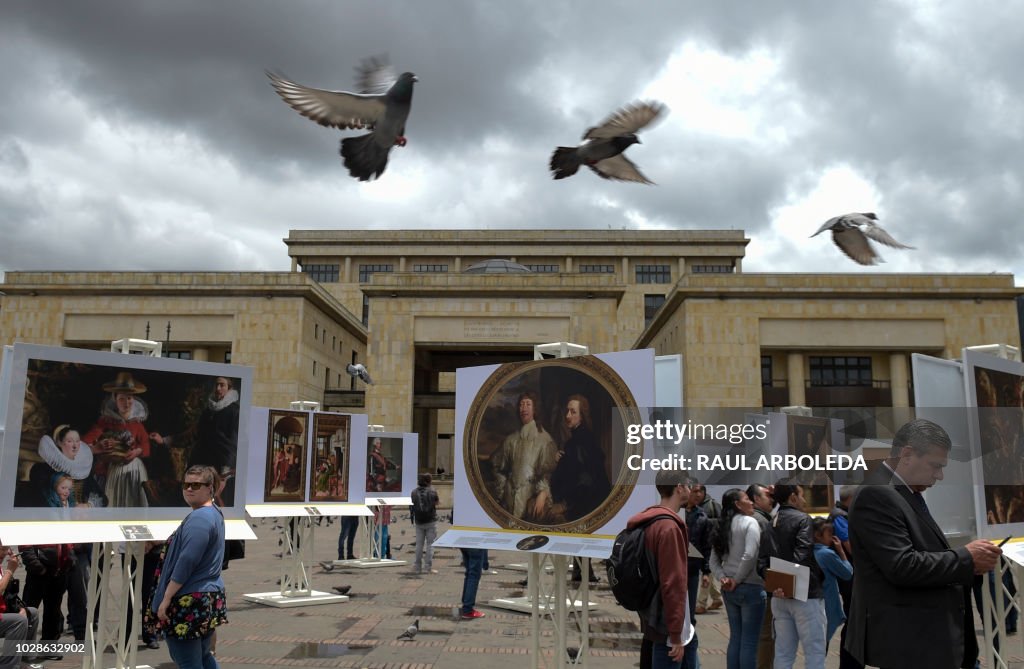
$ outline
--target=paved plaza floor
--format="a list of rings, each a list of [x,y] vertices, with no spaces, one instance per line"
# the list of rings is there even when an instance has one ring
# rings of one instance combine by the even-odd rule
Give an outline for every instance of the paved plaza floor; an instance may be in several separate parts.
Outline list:
[[[333,586],[351,585],[349,602],[293,608],[275,608],[245,601],[242,595],[275,590],[282,566],[277,520],[253,521],[259,540],[247,542],[245,560],[233,561],[224,575],[229,597],[229,624],[218,631],[217,658],[224,669],[265,666],[366,668],[377,669],[527,669],[533,647],[530,616],[487,606],[490,599],[524,594],[525,573],[507,569],[508,564],[525,562],[524,554],[490,552],[492,573],[482,575],[477,606],[487,616],[471,621],[453,620],[452,608],[459,603],[463,578],[458,550],[437,549],[433,566],[439,573],[415,577],[408,565],[367,569],[336,568],[327,574],[315,561],[310,570],[314,590],[330,591]],[[617,606],[602,576],[590,599],[600,606],[589,615],[592,637],[588,668],[638,667],[640,638],[636,615]],[[724,609],[697,616],[702,669],[724,669],[728,630]],[[393,557],[412,560],[414,533],[406,512],[395,512],[396,522],[391,526]],[[316,561],[335,559],[340,522],[324,519],[314,534],[314,556]],[[165,647],[154,650],[139,646],[138,662],[162,669],[173,669]],[[550,621],[541,623],[541,666],[558,667],[552,652],[555,642]],[[398,635],[417,618],[421,629],[415,640],[397,640]],[[67,655],[64,660],[45,663],[56,669],[81,666],[81,657]],[[827,668],[838,668],[837,642],[830,650]],[[579,645],[579,636],[570,637],[569,645]],[[449,526],[440,522],[438,535]]]

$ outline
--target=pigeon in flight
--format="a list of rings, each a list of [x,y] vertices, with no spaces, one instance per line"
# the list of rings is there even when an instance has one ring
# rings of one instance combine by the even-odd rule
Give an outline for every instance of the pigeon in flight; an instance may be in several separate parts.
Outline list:
[[[411,640],[415,637],[419,630],[419,620],[417,619],[413,624],[408,627],[402,634],[397,637],[398,640],[406,639]]]
[[[656,102],[636,102],[616,111],[598,126],[588,129],[583,136],[585,142],[576,147],[557,147],[548,164],[555,180],[574,175],[581,165],[586,165],[602,178],[652,184],[623,153],[630,145],[641,143],[636,132],[653,122],[666,110],[663,104]]]
[[[360,379],[365,383],[369,385],[374,384],[365,366],[359,362],[355,364],[347,364],[346,370],[349,375]]]
[[[811,237],[815,236],[827,230],[831,230],[833,242],[850,258],[861,265],[873,265],[883,261],[870,242],[872,240],[891,247],[901,249],[913,249],[914,247],[900,243],[876,223],[878,217],[873,213],[850,213],[832,218],[825,222]]]
[[[414,83],[419,81],[413,73],[406,72],[396,77],[394,71],[384,58],[372,58],[364,61],[357,70],[357,93],[323,90],[300,85],[280,75],[267,71],[272,86],[285,102],[300,114],[324,126],[342,129],[371,129],[369,133],[343,139],[340,146],[340,153],[351,175],[361,181],[368,181],[379,177],[385,170],[392,145],[406,146],[405,126],[411,107]]]

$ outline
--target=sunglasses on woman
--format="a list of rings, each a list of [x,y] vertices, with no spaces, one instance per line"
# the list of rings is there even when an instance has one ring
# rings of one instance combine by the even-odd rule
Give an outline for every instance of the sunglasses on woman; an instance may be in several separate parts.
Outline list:
[[[198,490],[202,487],[212,485],[205,482],[182,482],[182,489],[185,490],[186,489],[194,491]]]

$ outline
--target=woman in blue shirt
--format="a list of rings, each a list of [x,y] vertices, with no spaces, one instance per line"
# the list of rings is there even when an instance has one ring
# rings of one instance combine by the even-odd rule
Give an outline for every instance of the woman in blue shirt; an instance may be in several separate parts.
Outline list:
[[[834,633],[846,619],[839,591],[838,580],[848,581],[852,579],[854,569],[846,556],[840,540],[834,536],[833,524],[826,518],[817,517],[812,520],[812,529],[815,543],[814,548],[814,557],[824,573],[823,587],[826,615],[826,646]]]
[[[211,466],[195,465],[186,471],[182,485],[184,499],[193,510],[168,540],[166,555],[160,569],[159,580],[153,596],[156,614],[167,637],[167,647],[173,662],[182,669],[217,669],[218,665],[211,651],[211,644],[216,627],[227,622],[224,582],[221,577],[221,568],[224,560],[225,526],[222,513],[214,504],[213,500],[220,487],[220,477]]]

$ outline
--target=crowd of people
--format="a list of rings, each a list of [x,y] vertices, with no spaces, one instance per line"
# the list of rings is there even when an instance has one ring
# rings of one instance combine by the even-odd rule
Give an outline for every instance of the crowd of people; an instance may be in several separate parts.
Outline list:
[[[185,472],[181,495],[192,511],[165,542],[146,542],[143,553],[142,595],[145,604],[142,614],[141,640],[150,648],[159,648],[158,636],[164,636],[172,660],[183,669],[216,669],[217,664],[212,652],[216,628],[227,621],[226,597],[221,572],[225,565],[225,522],[215,500],[223,491],[225,482],[214,467],[194,464]],[[0,619],[0,640],[35,641],[40,622],[39,604],[43,610],[40,640],[53,642],[60,638],[64,622],[61,603],[69,582],[74,576],[74,564],[82,559],[71,544],[24,546],[17,555],[8,547],[0,546]],[[77,640],[84,640],[87,611],[78,611],[69,599],[69,623]],[[0,658],[0,669],[17,669],[23,657],[11,655]],[[26,572],[24,587],[19,597],[11,586],[22,564]],[[133,639],[131,624],[134,609],[128,602],[126,638]],[[33,660],[63,659],[56,655],[38,655]],[[133,557],[130,568],[133,572],[140,567]]]
[[[812,517],[806,513],[805,487],[790,480],[727,490],[719,503],[686,471],[660,471],[655,482],[660,501],[629,520],[628,527],[644,527],[644,546],[654,566],[657,585],[653,598],[639,610],[642,668],[699,668],[700,614],[724,607],[729,629],[727,669],[792,669],[802,648],[805,669],[823,669],[829,646],[839,643],[840,668],[921,669],[977,668],[979,651],[974,632],[971,592],[980,601],[979,578],[995,568],[1002,550],[990,541],[976,540],[952,549],[930,512],[922,493],[942,479],[952,443],[943,428],[927,420],[914,420],[897,430],[888,459],[869,472],[861,486],[844,486],[829,517]],[[215,629],[227,619],[221,570],[225,552],[223,516],[215,502],[224,485],[215,467],[191,466],[185,474],[181,495],[191,511],[154,560],[144,620],[144,640],[161,632],[178,667],[215,669]],[[22,564],[28,572],[22,598],[0,600],[0,638],[33,639],[40,624],[39,607],[42,603],[41,639],[58,639],[61,629],[60,600],[69,588],[76,558],[74,545],[27,547],[19,556],[0,546],[0,592],[5,591]],[[416,536],[414,574],[432,574],[439,498],[429,474],[421,474],[412,496],[412,518]],[[481,574],[489,570],[487,550],[463,549],[465,573],[458,616],[469,621],[485,616],[475,604]],[[804,568],[809,575],[802,597],[783,586],[768,586],[775,558]],[[343,522],[338,549],[338,559],[353,558],[350,527]],[[0,669],[18,666],[3,657]],[[54,496],[62,500],[62,486],[54,485]],[[377,522],[386,527],[391,519],[382,515]],[[387,540],[380,547],[382,558],[389,549]]]
[[[644,533],[645,546],[654,560],[658,590],[652,601],[638,612],[644,636],[641,668],[697,668],[700,631],[697,615],[724,606],[729,626],[727,669],[790,669],[796,665],[798,648],[802,648],[805,669],[824,669],[827,650],[839,639],[840,668],[921,669],[976,668],[979,654],[970,599],[973,588],[980,613],[980,578],[995,568],[1002,550],[990,541],[976,540],[952,549],[921,494],[942,479],[951,445],[948,434],[936,423],[919,419],[903,425],[894,436],[889,458],[870,471],[860,486],[843,486],[830,516],[813,518],[806,513],[805,487],[789,479],[771,486],[759,485],[725,491],[720,506],[707,499],[705,488],[684,471],[660,471],[656,477],[660,503],[631,518],[627,527],[637,527],[654,518]],[[796,593],[773,578],[772,559],[803,567],[809,575],[806,593]],[[721,605],[713,596],[713,584],[720,591]]]

